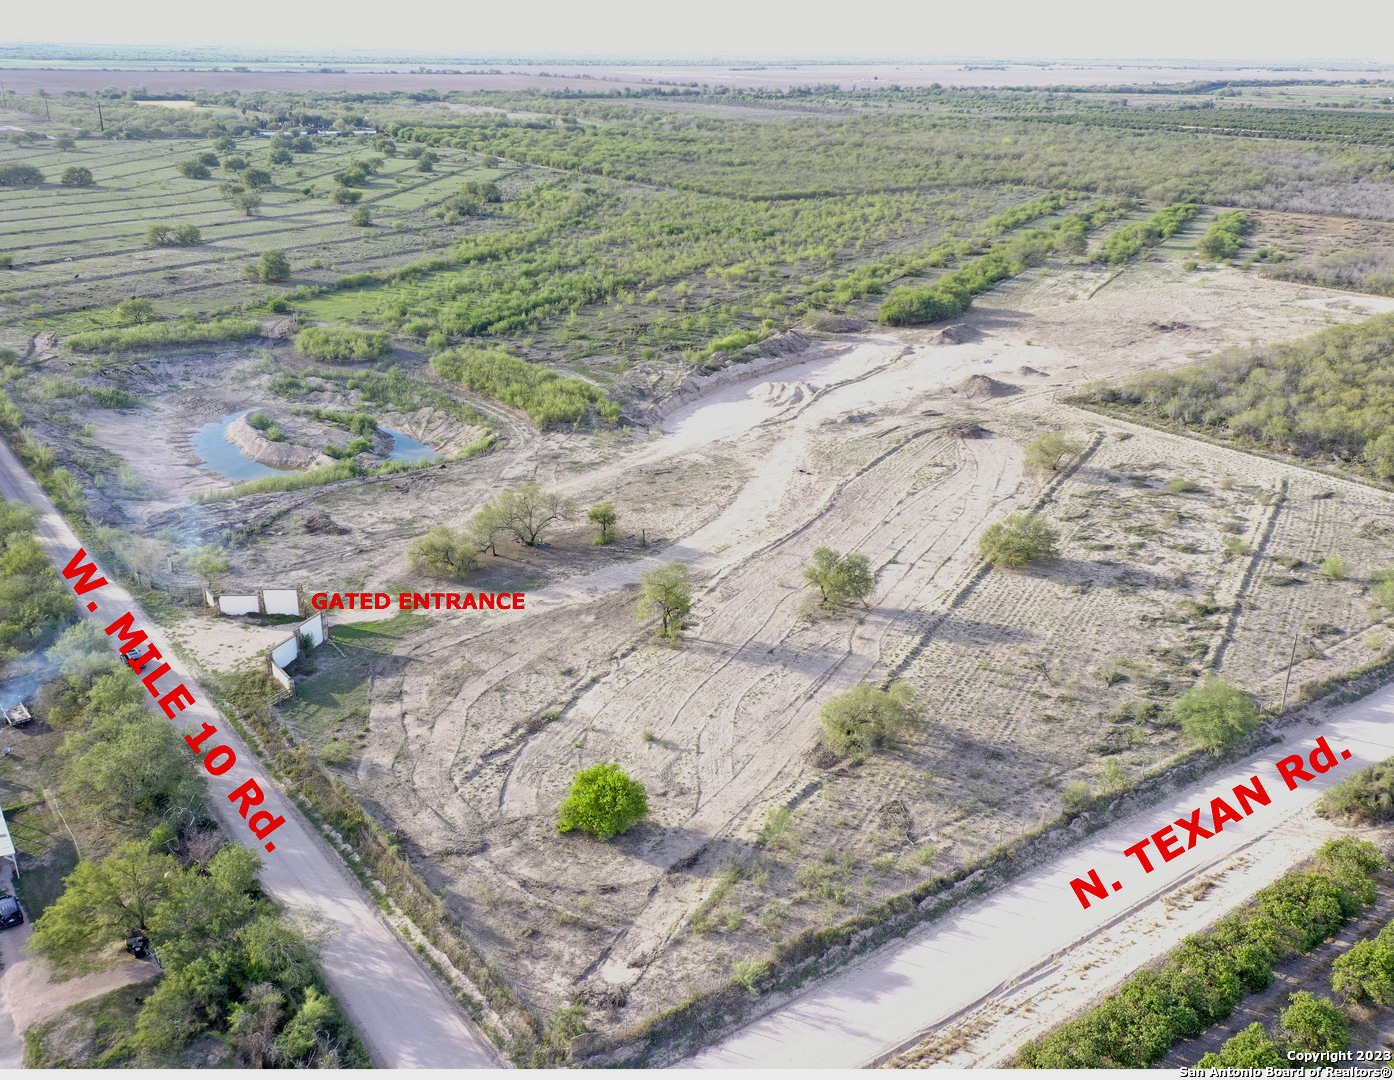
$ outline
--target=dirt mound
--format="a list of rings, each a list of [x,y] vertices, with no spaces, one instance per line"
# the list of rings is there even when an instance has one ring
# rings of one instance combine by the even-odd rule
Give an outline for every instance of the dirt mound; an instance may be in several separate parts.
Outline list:
[[[307,468],[330,461],[326,456],[312,449],[283,442],[272,442],[253,429],[244,415],[231,421],[225,430],[227,441],[237,448],[247,457],[260,463],[277,468]]]
[[[1022,376],[1032,376],[1049,377],[1049,374],[1025,365],[1023,365],[1016,369],[1015,374]]]
[[[955,324],[944,328],[932,337],[932,342],[938,344],[954,344],[967,343],[981,340],[984,335],[979,331],[965,324]]]
[[[774,335],[762,342],[759,348],[759,354],[765,356],[781,356],[801,352],[808,348],[812,344],[811,340],[798,332],[793,330]]]
[[[1020,388],[1014,385],[1001,382],[985,375],[972,375],[958,384],[954,389],[970,399],[979,400],[1009,396],[1020,392]]]
[[[350,530],[337,523],[325,513],[316,511],[306,515],[301,522],[307,533],[319,535],[343,535],[348,534]]]
[[[869,330],[873,324],[865,320],[843,316],[835,316],[828,312],[811,312],[805,316],[804,322],[811,330],[827,333],[842,333],[859,332]]]
[[[966,422],[960,422],[950,426],[946,431],[949,436],[960,439],[976,439],[986,437],[988,431],[976,423]]]

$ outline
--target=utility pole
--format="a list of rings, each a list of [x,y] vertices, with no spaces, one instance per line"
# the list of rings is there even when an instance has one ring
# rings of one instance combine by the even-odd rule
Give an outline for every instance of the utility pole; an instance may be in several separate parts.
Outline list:
[[[97,108],[99,119],[99,131],[104,133],[104,121],[103,119],[100,101],[97,101]]]
[[[1299,636],[1301,631],[1302,626],[1300,622],[1296,631],[1295,631],[1290,654],[1290,658],[1283,689],[1282,700],[1280,707],[1280,715],[1285,709],[1292,669],[1295,661],[1295,653]]]

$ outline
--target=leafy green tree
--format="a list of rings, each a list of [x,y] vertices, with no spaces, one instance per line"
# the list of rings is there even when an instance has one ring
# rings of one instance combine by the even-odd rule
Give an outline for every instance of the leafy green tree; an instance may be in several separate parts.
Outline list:
[[[336,186],[331,195],[332,201],[339,205],[350,206],[360,201],[363,196],[363,191],[343,186]]]
[[[84,619],[65,630],[49,650],[49,658],[56,663],[63,673],[75,679],[86,681],[96,674],[112,667],[115,662],[115,654],[111,647],[110,640],[99,626]]]
[[[259,192],[243,190],[232,194],[229,200],[234,207],[241,210],[248,217],[257,215],[262,204],[262,198]]]
[[[227,136],[220,136],[212,142],[212,147],[215,152],[222,154],[230,153],[236,149],[236,144],[235,140]]]
[[[0,187],[13,186],[32,186],[44,183],[45,176],[37,167],[17,162],[0,163]]]
[[[170,224],[158,223],[148,226],[145,236],[145,245],[151,247],[167,246],[173,243],[173,228]]]
[[[527,482],[503,493],[495,501],[505,527],[519,542],[529,546],[538,546],[544,533],[552,524],[569,518],[572,509],[570,502],[557,493],[545,492],[535,482]]]
[[[219,165],[219,158],[217,154],[210,150],[195,154],[194,159],[207,166],[211,169]]]
[[[662,636],[674,642],[680,637],[683,620],[692,608],[692,588],[690,572],[684,564],[673,561],[645,573],[640,577],[641,596],[638,609],[641,616],[656,612],[660,616]]]
[[[221,167],[224,172],[230,174],[235,174],[249,168],[249,163],[247,159],[240,155],[231,155],[223,159]]]
[[[425,172],[429,172],[434,171],[434,166],[441,159],[433,152],[428,150],[420,154],[417,158],[416,171]]]
[[[118,320],[124,325],[136,325],[148,323],[154,318],[155,312],[153,302],[147,298],[135,297],[118,303],[115,309],[115,314]]]
[[[273,249],[262,253],[257,266],[257,279],[263,283],[267,283],[287,280],[291,275],[291,267],[286,254],[282,251]]]
[[[465,531],[469,544],[480,552],[487,550],[497,557],[497,541],[509,534],[502,512],[493,499],[483,505],[467,524]]]
[[[54,148],[65,152],[74,149],[76,145],[75,141],[71,136],[65,135],[59,135],[53,142]]]
[[[1348,1050],[1351,1044],[1348,1020],[1344,1013],[1328,999],[1316,997],[1309,992],[1302,991],[1290,995],[1290,1005],[1280,1014],[1279,1026],[1289,1045],[1296,1050],[1318,1053],[1330,1053]]]
[[[1052,560],[1058,557],[1059,534],[1041,518],[1016,513],[984,530],[979,542],[980,553],[995,567],[1009,569],[1021,569],[1035,562]]]
[[[468,537],[460,534],[446,526],[440,524],[408,545],[407,555],[409,564],[415,572],[433,576],[461,579],[478,567],[477,550]]]
[[[577,772],[567,798],[561,803],[558,813],[558,831],[564,833],[579,829],[590,833],[603,840],[626,832],[649,812],[645,785],[631,779],[617,764],[600,764]]]
[[[179,246],[194,246],[202,243],[202,237],[200,229],[191,223],[181,223],[175,227],[172,235],[173,243]]]
[[[246,188],[254,190],[270,187],[273,182],[273,177],[269,171],[253,167],[241,170],[238,175],[238,179]]]
[[[1026,446],[1025,455],[1027,462],[1042,469],[1058,470],[1062,462],[1079,454],[1083,447],[1079,443],[1069,440],[1056,431],[1040,435]]]
[[[863,601],[874,589],[874,577],[870,570],[869,561],[865,555],[854,553],[843,555],[828,547],[820,547],[813,554],[813,563],[802,572],[806,580],[820,589],[824,605],[830,606]]]
[[[187,160],[178,164],[177,169],[181,176],[189,179],[202,180],[210,178],[211,174],[208,166],[199,160]]]
[[[89,168],[81,166],[67,166],[61,176],[60,183],[64,186],[88,187],[95,186],[96,182],[93,173]]]
[[[598,532],[594,542],[599,545],[608,544],[613,538],[611,531],[618,520],[619,516],[612,502],[607,501],[594,505],[588,512],[587,517],[591,524],[597,527]]]
[[[282,147],[278,147],[271,150],[268,155],[268,163],[274,166],[280,166],[292,164],[294,160],[293,154],[287,149]]]
[[[146,843],[130,843],[102,862],[82,861],[65,881],[65,889],[56,901],[36,920],[30,948],[59,966],[67,965],[134,930],[146,930],[159,904],[167,897],[179,865],[171,856],[152,852]]]
[[[836,754],[860,762],[880,747],[890,744],[918,721],[919,715],[912,688],[904,681],[897,681],[884,691],[866,684],[859,684],[827,701],[820,712],[824,743]]]
[[[371,209],[365,206],[355,206],[351,211],[349,217],[349,221],[351,225],[359,227],[367,227],[372,225],[372,213]]]
[[[1173,707],[1174,714],[1185,735],[1213,753],[1219,754],[1243,741],[1261,722],[1259,711],[1252,697],[1244,691],[1216,676],[1205,681],[1178,698]]]
[[[1218,1052],[1206,1053],[1198,1063],[1198,1068],[1251,1068],[1260,1069],[1275,1068],[1288,1069],[1293,1064],[1287,1060],[1278,1044],[1269,1037],[1262,1023],[1256,1021],[1226,1041]]]

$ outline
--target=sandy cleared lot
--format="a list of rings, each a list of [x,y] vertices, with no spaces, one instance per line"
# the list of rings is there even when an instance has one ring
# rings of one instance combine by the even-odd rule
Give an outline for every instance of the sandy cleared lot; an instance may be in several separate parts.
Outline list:
[[[1064,785],[1126,782],[1183,748],[1162,706],[1210,664],[1268,698],[1300,622],[1324,623],[1298,664],[1293,685],[1362,663],[1379,616],[1362,596],[1366,576],[1394,554],[1369,521],[1394,510],[1380,491],[1105,419],[1058,400],[1071,385],[1184,362],[1237,344],[1290,338],[1365,311],[1332,293],[1231,271],[1187,273],[1170,257],[1112,272],[1047,267],[975,302],[967,344],[941,344],[933,331],[834,335],[744,381],[733,368],[662,417],[660,433],[535,435],[511,420],[504,452],[396,478],[204,505],[190,521],[230,528],[260,522],[229,576],[253,585],[291,581],[313,591],[422,588],[405,563],[406,543],[436,522],[459,526],[500,485],[532,477],[585,505],[612,498],[621,514],[618,542],[598,549],[580,522],[562,526],[536,551],[505,544],[468,586],[527,589],[526,612],[417,616],[314,660],[282,716],[313,751],[339,739],[352,759],[335,770],[403,844],[468,932],[542,1013],[582,999],[592,1028],[614,1032],[730,976],[735,966],[801,930],[838,921],[1054,818]],[[817,712],[835,691],[895,676],[909,680],[930,719],[911,739],[853,769],[819,754]],[[577,767],[616,760],[648,786],[652,818],[607,845],[555,833],[554,813]],[[1062,533],[1062,560],[1031,574],[982,573],[975,555],[978,532],[1010,511],[1038,509]],[[699,587],[683,648],[660,645],[632,611],[641,572],[670,558],[689,564]],[[878,579],[866,608],[820,612],[800,574],[817,546],[866,553]],[[1042,430],[1062,430],[1082,448],[1072,468],[1056,473],[1025,466],[1022,446]],[[189,616],[178,629],[209,668],[237,666],[210,619]],[[1337,552],[1357,568],[1347,582],[1318,580],[1311,562]],[[768,811],[789,808],[791,825],[777,843],[758,840]],[[1290,584],[1273,584],[1275,554],[1301,559]],[[326,536],[303,526],[308,514],[326,515],[347,532]],[[949,428],[965,420],[982,426],[982,438],[953,438]]]

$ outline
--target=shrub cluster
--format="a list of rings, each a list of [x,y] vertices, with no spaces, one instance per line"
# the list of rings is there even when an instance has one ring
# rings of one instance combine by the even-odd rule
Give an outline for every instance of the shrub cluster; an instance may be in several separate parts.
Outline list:
[[[1376,315],[1356,324],[1330,327],[1297,342],[1229,352],[1223,356],[1173,370],[1137,376],[1118,387],[1100,383],[1085,390],[1084,401],[1124,404],[1151,416],[1203,430],[1225,433],[1269,449],[1302,457],[1320,457],[1363,468],[1383,479],[1394,479],[1394,384],[1383,376],[1394,348],[1394,315]]]
[[[1199,214],[1199,208],[1196,204],[1187,202],[1168,206],[1145,221],[1124,226],[1108,236],[1099,250],[1093,256],[1094,261],[1107,263],[1112,266],[1123,266],[1146,248],[1155,246],[1173,235]]]
[[[1374,900],[1374,876],[1386,863],[1372,844],[1348,836],[1324,844],[1314,870],[1295,872],[1259,892],[1249,907],[1223,920],[1205,934],[1193,936],[1168,955],[1159,970],[1143,970],[1127,981],[1116,995],[1042,1039],[1025,1044],[1019,1051],[1019,1065],[1031,1068],[1147,1068],[1163,1058],[1176,1038],[1191,1036],[1228,1017],[1245,995],[1266,989],[1272,983],[1275,964],[1313,949]]]
[[[1237,255],[1243,244],[1243,237],[1253,230],[1255,223],[1249,215],[1241,211],[1236,210],[1218,214],[1200,241],[1197,250],[1203,257],[1219,260],[1230,259]]]
[[[313,326],[301,331],[297,336],[295,342],[297,350],[309,358],[322,361],[339,363],[377,360],[386,357],[391,349],[391,337],[386,331],[367,331],[335,326]]]
[[[257,321],[233,319],[216,319],[210,322],[174,321],[149,323],[117,329],[106,329],[70,335],[65,341],[74,351],[88,353],[124,351],[147,347],[208,344],[247,339],[261,335],[261,326]]]
[[[1315,806],[1316,812],[1323,816],[1363,824],[1380,824],[1394,819],[1394,758],[1389,758],[1375,766],[1362,768],[1324,794]]]
[[[595,386],[579,378],[562,375],[543,366],[516,357],[502,349],[482,349],[466,348],[442,352],[431,359],[432,367],[438,376],[462,383],[466,388],[519,409],[541,429],[553,424],[580,422],[594,409],[607,421],[618,421],[620,407]]]

